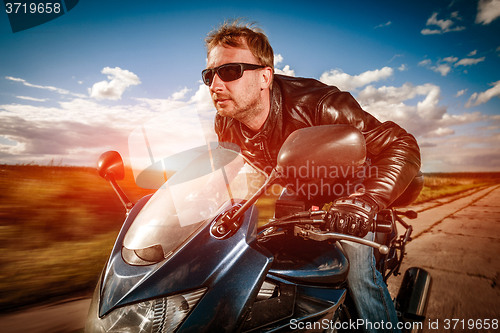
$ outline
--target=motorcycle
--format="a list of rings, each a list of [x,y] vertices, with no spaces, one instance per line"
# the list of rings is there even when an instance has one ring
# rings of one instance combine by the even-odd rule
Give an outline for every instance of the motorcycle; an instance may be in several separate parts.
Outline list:
[[[124,176],[123,161],[117,152],[105,152],[98,161],[98,171],[113,187],[127,210],[127,216],[94,292],[85,328],[86,332],[330,332],[361,329],[346,283],[350,263],[339,241],[351,241],[375,248],[377,267],[386,281],[392,275],[398,275],[413,228],[401,217],[416,218],[416,212],[398,210],[414,201],[423,187],[423,175],[419,173],[401,196],[388,208],[378,213],[374,224],[375,242],[326,230],[325,217],[328,212],[317,207],[306,209],[302,203],[276,200],[275,217],[263,225],[258,225],[258,211],[255,204],[258,199],[265,196],[270,186],[283,180],[291,169],[295,170],[308,166],[362,167],[366,161],[366,149],[363,135],[353,127],[345,125],[327,125],[298,130],[290,135],[279,152],[277,166],[268,174],[258,168],[239,153],[238,148],[225,144],[214,144],[198,149],[191,163],[173,175],[156,192],[132,204],[116,182]],[[423,327],[431,283],[430,274],[421,268],[412,267],[406,271],[395,303],[403,328],[416,331]],[[399,237],[396,224],[401,225],[405,231]]]

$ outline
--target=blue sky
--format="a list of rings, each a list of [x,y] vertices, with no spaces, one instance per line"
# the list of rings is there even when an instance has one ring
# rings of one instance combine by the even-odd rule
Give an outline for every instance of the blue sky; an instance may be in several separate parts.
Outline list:
[[[6,14],[0,14],[0,163],[48,163],[52,160],[70,165],[93,165],[102,151],[112,149],[128,156],[127,138],[135,127],[157,116],[183,106],[195,106],[207,114],[213,111],[206,88],[201,84],[200,73],[205,66],[206,56],[203,41],[207,33],[226,19],[241,17],[257,22],[267,34],[274,49],[276,71],[296,76],[315,78],[351,92],[364,108],[382,121],[394,120],[415,136],[421,147],[424,172],[466,171],[500,171],[500,0],[412,1],[254,1],[242,4],[238,2],[101,1],[81,0],[73,10],[51,22],[13,34]],[[189,127],[178,129],[188,133]]]

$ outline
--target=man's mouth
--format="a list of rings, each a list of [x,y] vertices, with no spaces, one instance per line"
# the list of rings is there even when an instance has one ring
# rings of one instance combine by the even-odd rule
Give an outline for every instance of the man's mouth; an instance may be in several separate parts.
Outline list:
[[[225,103],[231,100],[230,99],[230,98],[219,97],[214,99],[215,104],[219,104],[220,105]]]

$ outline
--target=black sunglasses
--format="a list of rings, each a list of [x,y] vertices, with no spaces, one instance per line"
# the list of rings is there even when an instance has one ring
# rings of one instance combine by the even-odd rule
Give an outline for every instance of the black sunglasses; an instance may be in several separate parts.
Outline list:
[[[202,71],[202,79],[204,83],[208,86],[210,86],[216,73],[222,81],[227,82],[236,80],[242,77],[245,70],[253,70],[267,67],[265,66],[252,64],[242,63],[229,63],[214,68],[206,69]]]

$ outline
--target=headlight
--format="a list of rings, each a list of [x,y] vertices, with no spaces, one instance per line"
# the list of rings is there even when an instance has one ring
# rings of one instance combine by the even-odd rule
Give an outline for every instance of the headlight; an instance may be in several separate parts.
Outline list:
[[[199,301],[206,291],[206,287],[189,293],[179,294],[163,298],[156,299],[127,306],[116,309],[107,315],[100,319],[95,317],[92,332],[149,333],[160,333],[173,332],[182,322]]]

